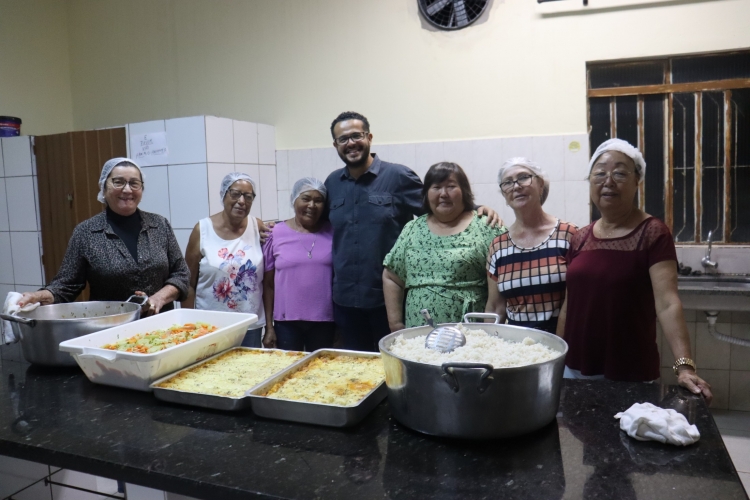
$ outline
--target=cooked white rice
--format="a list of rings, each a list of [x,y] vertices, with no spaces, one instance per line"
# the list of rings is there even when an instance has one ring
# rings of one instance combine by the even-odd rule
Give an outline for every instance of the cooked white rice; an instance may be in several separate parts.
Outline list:
[[[562,355],[559,351],[550,348],[528,337],[521,342],[509,341],[487,333],[483,330],[475,329],[468,329],[459,323],[458,328],[466,337],[466,344],[448,353],[442,353],[425,347],[425,341],[426,335],[406,339],[402,335],[396,338],[389,349],[392,353],[402,358],[427,364],[440,365],[448,361],[457,362],[470,362],[491,364],[495,368],[517,367],[550,360]]]

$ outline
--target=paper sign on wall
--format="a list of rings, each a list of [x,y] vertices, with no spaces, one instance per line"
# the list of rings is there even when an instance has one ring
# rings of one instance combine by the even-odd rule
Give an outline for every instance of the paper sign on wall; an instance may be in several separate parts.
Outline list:
[[[135,135],[130,137],[131,147],[131,158],[144,164],[161,164],[160,157],[166,158],[168,152],[166,136],[166,132],[155,132],[153,133],[141,134]]]

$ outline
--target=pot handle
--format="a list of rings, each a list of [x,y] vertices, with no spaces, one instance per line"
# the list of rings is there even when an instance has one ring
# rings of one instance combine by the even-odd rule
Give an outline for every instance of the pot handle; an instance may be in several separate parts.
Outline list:
[[[139,296],[141,295],[132,295],[124,302],[130,302],[135,303],[141,306],[145,305],[150,297],[147,295]]]
[[[491,376],[494,369],[492,365],[483,363],[451,362],[446,362],[441,365],[443,372],[442,378],[454,392],[459,392],[460,388],[459,383],[459,378],[465,379],[469,377],[476,378],[475,370],[479,369],[483,371],[479,377],[476,386],[477,390],[480,394],[484,393],[493,380]]]
[[[0,314],[0,319],[18,323],[26,325],[33,328],[37,322],[35,319],[25,318],[12,315]]]
[[[464,315],[463,320],[464,323],[470,323],[470,319],[474,318],[475,319],[494,319],[494,324],[499,324],[500,316],[494,313],[483,313],[471,312]]]

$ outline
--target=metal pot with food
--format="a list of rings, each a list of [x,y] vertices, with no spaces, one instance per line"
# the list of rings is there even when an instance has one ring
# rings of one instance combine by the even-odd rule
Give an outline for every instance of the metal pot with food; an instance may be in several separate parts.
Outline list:
[[[407,427],[430,435],[474,439],[510,437],[532,432],[550,423],[555,417],[559,403],[567,344],[563,339],[544,331],[496,323],[500,318],[495,314],[472,313],[465,315],[463,324],[443,324],[436,327],[455,327],[466,337],[466,343],[446,353],[425,346],[425,340],[434,327],[426,326],[404,329],[384,337],[379,344],[384,363],[390,408],[395,418]],[[470,318],[495,318],[495,323],[468,323]]]
[[[13,331],[16,337],[20,341],[24,358],[32,364],[51,366],[77,366],[76,360],[68,353],[59,351],[59,346],[61,342],[110,328],[139,319],[142,305],[149,297],[133,295],[126,302],[116,301],[75,302],[40,306],[33,310],[13,315],[0,314],[0,318],[12,322]]]

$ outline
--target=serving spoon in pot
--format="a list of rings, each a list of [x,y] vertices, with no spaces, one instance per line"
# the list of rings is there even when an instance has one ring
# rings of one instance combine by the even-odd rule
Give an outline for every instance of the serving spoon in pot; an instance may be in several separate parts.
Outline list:
[[[466,339],[463,333],[454,327],[446,326],[434,327],[434,322],[428,310],[423,308],[420,312],[429,326],[434,328],[427,336],[425,340],[425,347],[443,353],[451,352],[457,348],[466,344]]]

